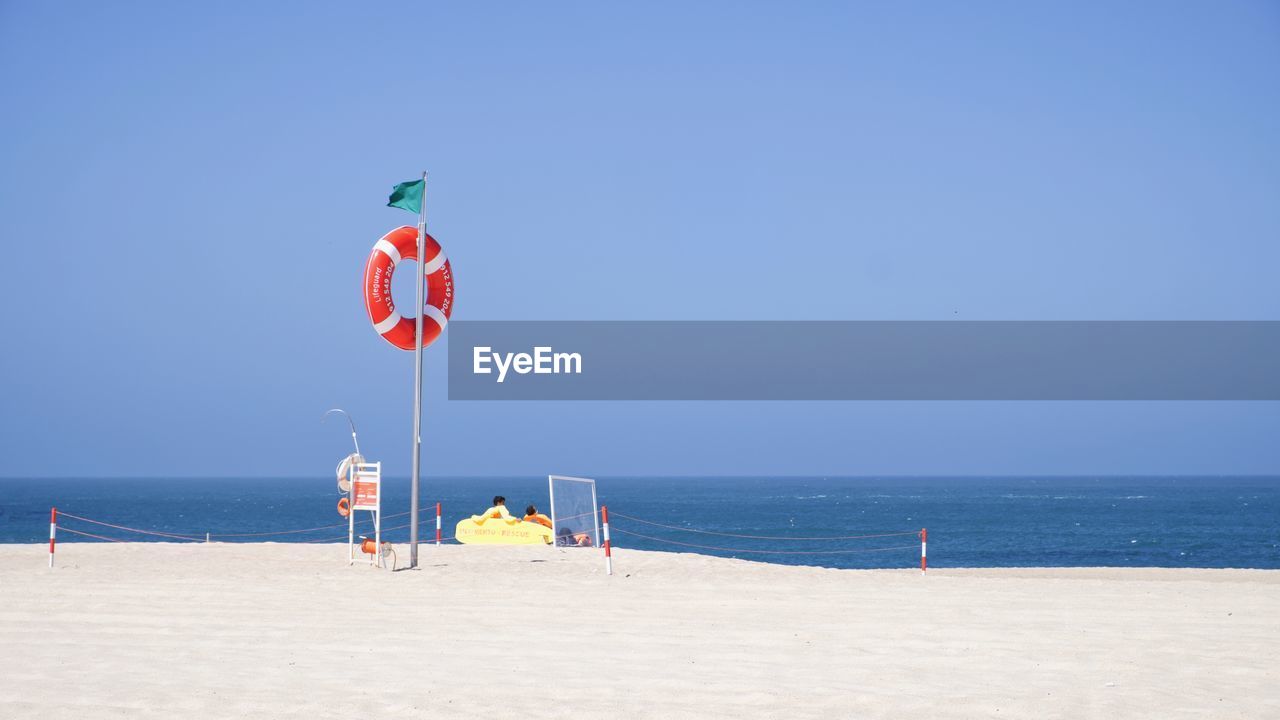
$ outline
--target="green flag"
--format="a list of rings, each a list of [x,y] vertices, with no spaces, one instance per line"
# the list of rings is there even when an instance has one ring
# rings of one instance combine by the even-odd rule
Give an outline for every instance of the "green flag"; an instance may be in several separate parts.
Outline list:
[[[417,214],[421,212],[425,185],[425,180],[420,180],[401,182],[394,187],[387,204],[390,207],[397,207]]]

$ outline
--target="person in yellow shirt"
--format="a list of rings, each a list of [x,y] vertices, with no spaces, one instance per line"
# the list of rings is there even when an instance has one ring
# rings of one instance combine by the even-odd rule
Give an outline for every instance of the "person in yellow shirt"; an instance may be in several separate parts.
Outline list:
[[[510,522],[517,522],[516,518],[512,516],[505,506],[505,497],[496,495],[493,499],[493,505],[481,514],[472,518],[480,524],[489,519],[501,519]]]
[[[527,522],[533,522],[549,528],[553,527],[551,519],[547,516],[538,512],[536,506],[529,505],[526,510],[523,520]]]

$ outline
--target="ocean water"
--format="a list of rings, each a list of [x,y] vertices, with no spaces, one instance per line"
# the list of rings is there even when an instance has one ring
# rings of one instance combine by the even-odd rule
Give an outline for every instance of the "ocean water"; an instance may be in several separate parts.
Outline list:
[[[665,477],[597,479],[599,501],[610,508],[614,543],[618,547],[693,552],[770,562],[847,568],[916,567],[919,563],[919,529],[928,528],[930,567],[1113,566],[1280,568],[1280,477],[1003,478]],[[175,539],[86,523],[66,516],[72,514],[117,525],[191,537],[272,532],[341,524],[335,527],[281,535],[223,537],[222,541],[308,541],[345,538],[345,522],[333,509],[339,496],[332,478],[188,479],[0,479],[0,543],[38,543],[47,540],[50,506],[61,511],[59,543],[103,542],[65,531],[74,529],[118,540],[171,542]],[[515,512],[532,503],[546,510],[548,490],[545,477],[445,478],[429,477],[422,484],[422,539],[434,536],[434,502],[442,502],[446,537],[458,519],[485,509],[494,494],[504,494]],[[407,478],[388,478],[384,503],[386,537],[395,543],[408,540],[407,518],[390,516],[409,510]],[[832,540],[800,540],[796,538],[890,535]]]

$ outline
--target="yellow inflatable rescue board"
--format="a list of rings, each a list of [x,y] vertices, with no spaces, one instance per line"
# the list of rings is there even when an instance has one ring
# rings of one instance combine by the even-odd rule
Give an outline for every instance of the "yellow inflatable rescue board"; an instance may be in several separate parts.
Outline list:
[[[551,544],[553,539],[551,529],[533,522],[526,522],[519,519],[485,518],[481,516],[474,516],[458,521],[455,530],[455,538],[460,542],[466,544],[489,544],[502,545],[525,544]]]

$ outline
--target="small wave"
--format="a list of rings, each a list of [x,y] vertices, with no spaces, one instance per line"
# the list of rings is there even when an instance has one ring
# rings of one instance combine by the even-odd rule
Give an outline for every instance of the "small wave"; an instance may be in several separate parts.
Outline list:
[[[1088,499],[1090,496],[1082,495],[1058,495],[1036,494],[1003,494],[999,496],[1002,499],[1033,500],[1057,500],[1080,499]]]
[[[860,498],[899,499],[922,499],[928,497],[932,498],[937,497],[932,495],[928,496],[921,494],[904,495],[902,494],[869,494],[867,495],[857,496]]]

